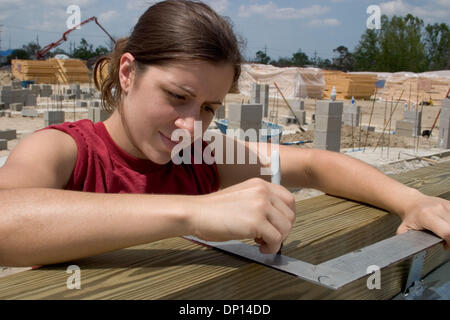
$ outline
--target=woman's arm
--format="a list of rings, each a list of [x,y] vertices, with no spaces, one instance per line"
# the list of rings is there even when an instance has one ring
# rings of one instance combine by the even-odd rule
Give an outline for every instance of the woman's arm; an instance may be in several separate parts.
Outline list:
[[[397,232],[402,233],[411,229],[418,230],[428,229],[432,231],[446,241],[446,248],[450,248],[450,201],[439,198],[427,196],[392,179],[366,163],[338,153],[314,149],[306,149],[279,145],[282,175],[281,184],[287,188],[297,188],[302,187],[320,190],[328,194],[369,204],[399,215],[403,221]],[[259,160],[257,164],[225,165],[218,165],[219,172],[223,186],[226,187],[231,184],[239,183],[256,176],[268,181],[271,176],[260,176],[261,169],[265,167],[264,162]],[[270,160],[271,146],[264,144],[247,143],[245,143],[247,153],[258,152],[254,150],[263,150],[262,159],[267,155]]]
[[[385,175],[368,164],[339,153],[320,150],[310,150],[281,146],[283,179],[290,186],[306,187],[320,190],[328,194],[350,199],[370,204],[396,214],[402,218],[403,221],[397,232],[402,233],[412,229],[419,230],[426,229],[432,231],[446,241],[446,247],[450,249],[450,201],[434,197],[427,196],[415,189],[406,186]]]

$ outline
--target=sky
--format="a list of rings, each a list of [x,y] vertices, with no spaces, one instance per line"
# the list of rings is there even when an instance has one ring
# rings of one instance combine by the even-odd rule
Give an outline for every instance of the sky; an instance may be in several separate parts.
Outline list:
[[[371,14],[366,13],[370,5],[378,6],[381,14],[402,16],[411,13],[423,19],[425,23],[446,23],[450,25],[450,0],[398,0],[386,1],[364,0],[204,0],[221,15],[229,17],[233,21],[235,32],[247,40],[247,47],[243,53],[246,58],[253,58],[258,50],[265,51],[271,58],[290,57],[300,49],[312,58],[316,55],[322,58],[334,58],[333,49],[342,45],[353,51],[367,27],[367,21]],[[58,40],[67,29],[67,20],[71,14],[67,12],[69,6],[75,5],[80,8],[81,21],[96,16],[105,29],[116,38],[129,35],[141,14],[155,1],[148,0],[0,0],[0,50],[20,48],[24,44],[38,40],[41,47]],[[69,51],[69,42],[74,42],[77,46],[83,37],[95,47],[101,45],[106,46],[109,38],[92,22],[68,35],[68,41],[59,47]]]

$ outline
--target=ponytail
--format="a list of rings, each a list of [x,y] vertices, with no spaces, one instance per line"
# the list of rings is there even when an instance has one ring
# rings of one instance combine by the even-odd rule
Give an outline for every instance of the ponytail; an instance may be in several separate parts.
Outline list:
[[[102,108],[111,114],[117,106],[118,107],[121,102],[122,90],[119,80],[119,76],[120,60],[126,49],[128,38],[120,38],[116,43],[113,51],[110,56],[105,56],[98,59],[95,65],[94,72],[94,82],[96,87],[101,93]]]

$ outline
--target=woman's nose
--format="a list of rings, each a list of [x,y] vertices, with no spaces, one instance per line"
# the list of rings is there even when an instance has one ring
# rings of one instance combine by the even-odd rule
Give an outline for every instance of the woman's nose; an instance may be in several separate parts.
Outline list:
[[[197,122],[197,126],[203,122],[201,122],[200,113],[200,108],[198,107],[189,107],[189,110],[185,113],[181,115],[180,116],[175,122],[176,126],[180,128],[181,129],[187,130],[191,135],[194,135],[195,131],[195,125]]]

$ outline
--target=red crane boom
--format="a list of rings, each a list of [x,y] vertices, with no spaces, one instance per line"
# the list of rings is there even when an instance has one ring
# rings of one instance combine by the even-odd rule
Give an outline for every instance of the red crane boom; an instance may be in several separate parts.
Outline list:
[[[76,26],[66,31],[59,40],[46,46],[40,51],[37,52],[37,58],[38,60],[43,59],[43,58],[47,52],[48,52],[52,49],[58,46],[63,42],[67,41],[67,35],[71,32],[85,24],[90,22],[93,21],[105,32],[114,43],[116,43],[116,42],[112,36],[101,26],[97,19],[98,18],[94,16],[82,22]]]

